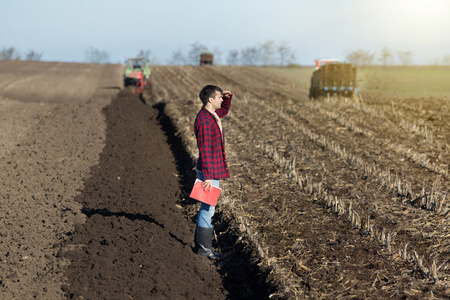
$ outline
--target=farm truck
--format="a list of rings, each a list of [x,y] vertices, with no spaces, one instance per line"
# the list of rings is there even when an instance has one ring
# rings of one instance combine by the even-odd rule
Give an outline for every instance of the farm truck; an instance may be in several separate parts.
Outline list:
[[[359,93],[356,80],[356,67],[348,63],[341,63],[336,59],[321,59],[319,60],[315,60],[316,64],[316,68],[311,78],[311,86],[309,95],[310,99],[316,99],[322,96],[331,96],[335,95],[340,96],[350,96],[352,97]]]
[[[124,74],[124,87],[130,86],[137,87],[136,92],[142,94],[144,87],[148,82],[151,72],[147,59],[140,57],[135,58],[130,58],[127,60],[126,67]]]
[[[207,65],[213,65],[213,54],[210,52],[206,50],[205,50],[201,52],[200,57],[200,66]]]

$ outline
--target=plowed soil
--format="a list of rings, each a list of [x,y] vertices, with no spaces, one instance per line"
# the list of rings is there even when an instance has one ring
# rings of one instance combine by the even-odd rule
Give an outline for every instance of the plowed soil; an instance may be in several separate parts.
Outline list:
[[[122,88],[122,65],[102,65],[18,62],[0,62],[0,103],[1,113],[0,172],[2,176],[0,262],[0,291],[6,299],[149,299],[282,299],[384,298],[403,299],[448,298],[450,294],[450,255],[448,162],[450,158],[448,99],[382,99],[378,98],[309,100],[305,89],[286,79],[272,75],[264,69],[241,67],[190,67],[154,66],[150,84],[141,98]],[[215,220],[217,239],[214,244],[224,256],[218,263],[212,263],[192,253],[192,239],[198,205],[187,196],[195,177],[193,170],[196,148],[192,122],[200,107],[198,92],[204,84],[216,84],[234,93],[230,114],[223,119],[231,178],[225,181]]]
[[[146,105],[139,96],[121,88],[123,66],[117,65],[98,65],[20,62],[1,62],[0,67],[0,96],[2,133],[0,162],[2,175],[0,265],[0,283],[2,299],[207,299],[244,298],[257,295],[265,299],[268,292],[253,279],[249,264],[250,254],[233,249],[227,252],[238,262],[215,264],[192,253],[192,245],[195,215],[188,216],[186,207],[180,202],[184,184],[191,184],[193,179],[180,180],[188,168],[192,173],[193,162],[185,153],[179,140],[175,136],[171,123],[163,114],[163,107]],[[197,203],[191,201],[192,211],[197,210]]]
[[[198,110],[197,87],[211,82],[234,92],[231,113],[223,120],[227,141],[232,178],[224,183],[225,194],[220,209],[231,214],[238,220],[243,234],[257,250],[263,265],[272,270],[270,279],[277,283],[281,294],[294,298],[422,298],[433,297],[444,298],[450,296],[449,239],[448,217],[450,213],[448,174],[450,155],[448,98],[395,99],[372,97],[368,93],[362,98],[349,99],[332,97],[315,101],[308,100],[308,90],[287,79],[275,76],[262,68],[234,67],[157,67],[153,78],[155,99],[166,102],[166,109],[179,131],[191,156],[196,157],[195,139],[190,124]]]

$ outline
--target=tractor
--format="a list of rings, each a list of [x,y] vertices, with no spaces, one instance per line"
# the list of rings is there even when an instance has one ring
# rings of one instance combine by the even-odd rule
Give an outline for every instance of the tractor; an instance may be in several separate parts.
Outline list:
[[[311,84],[309,96],[310,99],[316,99],[322,96],[345,96],[352,97],[359,93],[356,80],[356,67],[348,63],[341,63],[336,59],[321,59],[315,60],[316,64],[316,68],[311,78]]]
[[[144,87],[148,82],[151,72],[147,59],[140,57],[135,58],[129,58],[126,63],[126,68],[124,74],[124,87],[131,86],[138,88],[133,91],[142,94]]]

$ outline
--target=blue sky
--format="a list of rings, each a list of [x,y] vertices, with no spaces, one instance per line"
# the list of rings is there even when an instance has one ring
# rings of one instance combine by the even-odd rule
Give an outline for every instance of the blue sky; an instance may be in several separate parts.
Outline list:
[[[43,53],[42,61],[61,61],[82,62],[86,60],[85,51],[90,47],[107,51],[113,63],[122,62],[126,56],[134,56],[141,50],[150,50],[159,63],[166,64],[174,51],[188,52],[194,41],[204,45],[211,50],[221,48],[224,62],[229,50],[239,50],[271,40],[277,43],[288,42],[296,57],[296,63],[312,66],[314,58],[333,57],[344,59],[348,52],[360,49],[372,52],[378,57],[383,47],[390,49],[394,54],[400,51],[411,51],[414,64],[429,64],[450,54],[450,1],[444,0],[289,0],[230,0],[226,1],[206,0],[150,0],[144,1],[106,0],[48,0],[42,1],[28,0],[2,1],[0,3],[0,48],[13,47],[23,54],[31,50]]]

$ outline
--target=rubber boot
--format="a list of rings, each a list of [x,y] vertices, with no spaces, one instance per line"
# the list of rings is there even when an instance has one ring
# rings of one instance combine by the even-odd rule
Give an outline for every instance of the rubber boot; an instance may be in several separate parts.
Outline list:
[[[212,249],[212,239],[214,231],[215,230],[211,227],[212,228],[202,227],[196,227],[194,239],[195,245],[194,252],[199,255],[207,257],[209,259],[214,260],[220,257],[220,256],[214,253]]]

